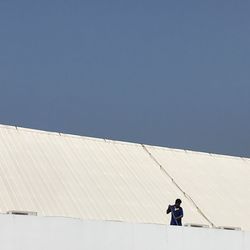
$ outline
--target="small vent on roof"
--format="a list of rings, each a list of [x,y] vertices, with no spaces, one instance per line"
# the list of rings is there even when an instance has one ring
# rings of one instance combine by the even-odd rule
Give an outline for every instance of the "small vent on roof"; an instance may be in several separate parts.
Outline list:
[[[209,228],[209,226],[204,224],[199,224],[187,223],[183,226],[190,227],[203,228]]]
[[[26,215],[33,216],[37,216],[37,212],[29,211],[23,211],[11,210],[13,211],[8,211],[7,214],[20,215]]]
[[[224,226],[220,226],[218,227],[214,227],[217,229],[230,230],[234,230],[239,231],[242,229],[240,227],[236,227]]]

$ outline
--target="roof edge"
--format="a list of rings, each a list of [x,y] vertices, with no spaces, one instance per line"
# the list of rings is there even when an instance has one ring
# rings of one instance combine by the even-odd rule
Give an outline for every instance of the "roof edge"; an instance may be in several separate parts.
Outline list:
[[[153,148],[157,148],[159,149],[178,152],[182,153],[185,152],[185,153],[200,154],[208,156],[230,158],[250,161],[250,158],[239,156],[228,155],[215,153],[201,151],[197,151],[188,149],[180,149],[162,146],[153,145],[135,142],[124,141],[120,140],[116,140],[105,138],[92,137],[88,136],[71,134],[60,132],[43,130],[41,129],[36,129],[19,126],[13,125],[0,124],[0,128],[18,130],[16,131],[21,131],[37,133],[44,134],[60,136],[63,136],[73,138],[83,139],[104,142],[108,143],[112,143],[128,145],[133,145],[135,146],[142,145]]]

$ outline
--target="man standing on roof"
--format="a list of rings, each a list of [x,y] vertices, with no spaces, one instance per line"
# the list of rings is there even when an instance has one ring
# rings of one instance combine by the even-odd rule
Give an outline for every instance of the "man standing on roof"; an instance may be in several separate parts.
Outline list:
[[[176,199],[175,204],[176,205],[169,205],[167,210],[166,212],[168,215],[171,211],[171,220],[170,225],[182,226],[182,224],[183,210],[181,206],[180,206],[182,201],[180,199]]]

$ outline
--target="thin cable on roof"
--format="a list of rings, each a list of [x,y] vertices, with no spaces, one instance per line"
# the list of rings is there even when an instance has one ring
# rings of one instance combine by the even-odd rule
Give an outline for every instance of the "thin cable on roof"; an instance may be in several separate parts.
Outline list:
[[[213,227],[215,226],[213,222],[209,219],[208,218],[202,211],[191,197],[191,196],[186,193],[177,183],[174,179],[166,170],[160,163],[152,154],[144,144],[141,144],[143,149],[146,151],[151,158],[160,168],[171,180],[176,187],[181,191],[186,198],[190,200],[192,204],[196,207],[197,210],[208,223]]]

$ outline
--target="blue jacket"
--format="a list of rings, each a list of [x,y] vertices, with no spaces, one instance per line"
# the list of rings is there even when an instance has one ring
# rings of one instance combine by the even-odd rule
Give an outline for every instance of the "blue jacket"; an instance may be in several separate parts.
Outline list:
[[[180,207],[178,208],[174,205],[170,206],[169,206],[167,210],[167,214],[171,212],[171,220],[170,225],[175,225],[180,226],[182,225],[183,209]]]

